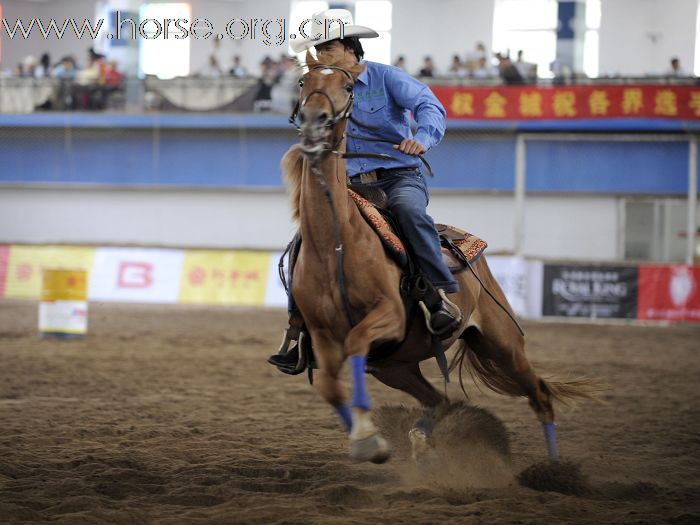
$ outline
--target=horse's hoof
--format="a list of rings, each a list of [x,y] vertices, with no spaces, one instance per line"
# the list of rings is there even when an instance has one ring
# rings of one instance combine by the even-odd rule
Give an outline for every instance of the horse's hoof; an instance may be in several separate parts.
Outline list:
[[[370,461],[374,463],[379,464],[386,462],[391,457],[391,448],[388,442],[381,436],[375,433],[375,435],[362,439],[351,441],[350,450],[350,458],[356,461]]]
[[[435,459],[435,452],[434,447],[428,435],[423,429],[415,427],[409,431],[408,436],[412,446],[412,459],[418,464],[422,464],[427,463]]]

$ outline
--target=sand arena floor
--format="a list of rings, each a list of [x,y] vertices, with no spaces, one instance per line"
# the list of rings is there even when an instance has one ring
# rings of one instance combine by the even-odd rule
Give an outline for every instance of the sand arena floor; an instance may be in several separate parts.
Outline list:
[[[488,410],[502,422],[510,439],[510,462],[495,454],[487,432],[476,431],[450,442],[448,467],[425,477],[407,456],[405,429],[415,405],[411,399],[370,379],[370,390],[382,424],[395,442],[396,456],[386,465],[356,464],[347,460],[346,442],[331,410],[301,376],[284,376],[265,363],[265,357],[277,347],[286,315],[279,310],[91,305],[89,336],[79,341],[59,341],[37,337],[37,303],[0,301],[0,523],[155,523],[298,524],[383,523],[399,524],[450,523],[700,523],[700,326],[655,327],[525,323],[529,356],[544,370],[566,376],[586,375],[610,384],[602,405],[586,401],[573,408],[557,406],[561,456],[577,465],[585,477],[583,489],[568,494],[530,489],[518,483],[517,474],[545,459],[543,433],[525,399],[512,399],[479,390],[465,377],[472,403]],[[464,429],[457,414],[442,430],[444,436]],[[435,384],[441,383],[437,369],[431,361],[423,369]],[[462,397],[455,377],[447,390],[455,401]]]

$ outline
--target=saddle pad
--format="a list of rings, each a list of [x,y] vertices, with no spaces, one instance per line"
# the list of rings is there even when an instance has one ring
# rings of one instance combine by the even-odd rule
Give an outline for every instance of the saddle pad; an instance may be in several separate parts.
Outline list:
[[[350,196],[356,204],[361,214],[377,233],[389,254],[401,268],[405,268],[408,262],[406,250],[403,243],[374,205],[354,191],[348,187],[348,192]]]
[[[436,228],[440,236],[449,239],[453,245],[457,247],[470,264],[474,262],[481,256],[488,244],[480,238],[456,227],[442,224],[436,224]],[[443,260],[453,274],[463,270],[466,266],[459,255],[452,253],[451,247],[447,246],[442,247]]]

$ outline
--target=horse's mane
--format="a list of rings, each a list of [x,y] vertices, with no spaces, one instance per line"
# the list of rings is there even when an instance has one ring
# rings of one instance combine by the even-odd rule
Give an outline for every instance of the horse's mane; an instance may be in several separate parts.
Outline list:
[[[300,205],[303,159],[300,144],[294,144],[282,158],[280,166],[286,183],[289,189],[292,213],[292,216],[295,221],[299,221],[300,216],[299,209]]]

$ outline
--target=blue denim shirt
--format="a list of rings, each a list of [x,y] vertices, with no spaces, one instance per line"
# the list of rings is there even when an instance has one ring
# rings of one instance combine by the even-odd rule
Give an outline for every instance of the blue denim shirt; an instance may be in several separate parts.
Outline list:
[[[362,124],[380,128],[375,131],[356,126],[352,121],[348,121],[347,129],[350,133],[362,136],[387,139],[398,145],[404,138],[413,138],[429,149],[439,143],[445,133],[445,110],[428,86],[398,68],[378,63],[362,61],[367,66],[357,79],[354,90],[355,98],[352,111],[353,118]],[[380,168],[418,167],[422,164],[417,157],[401,153],[388,143],[360,140],[347,137],[347,152],[386,153],[397,159],[390,161],[366,158],[346,159],[347,172],[350,176]],[[417,124],[415,135],[411,131],[410,121],[411,113]]]

